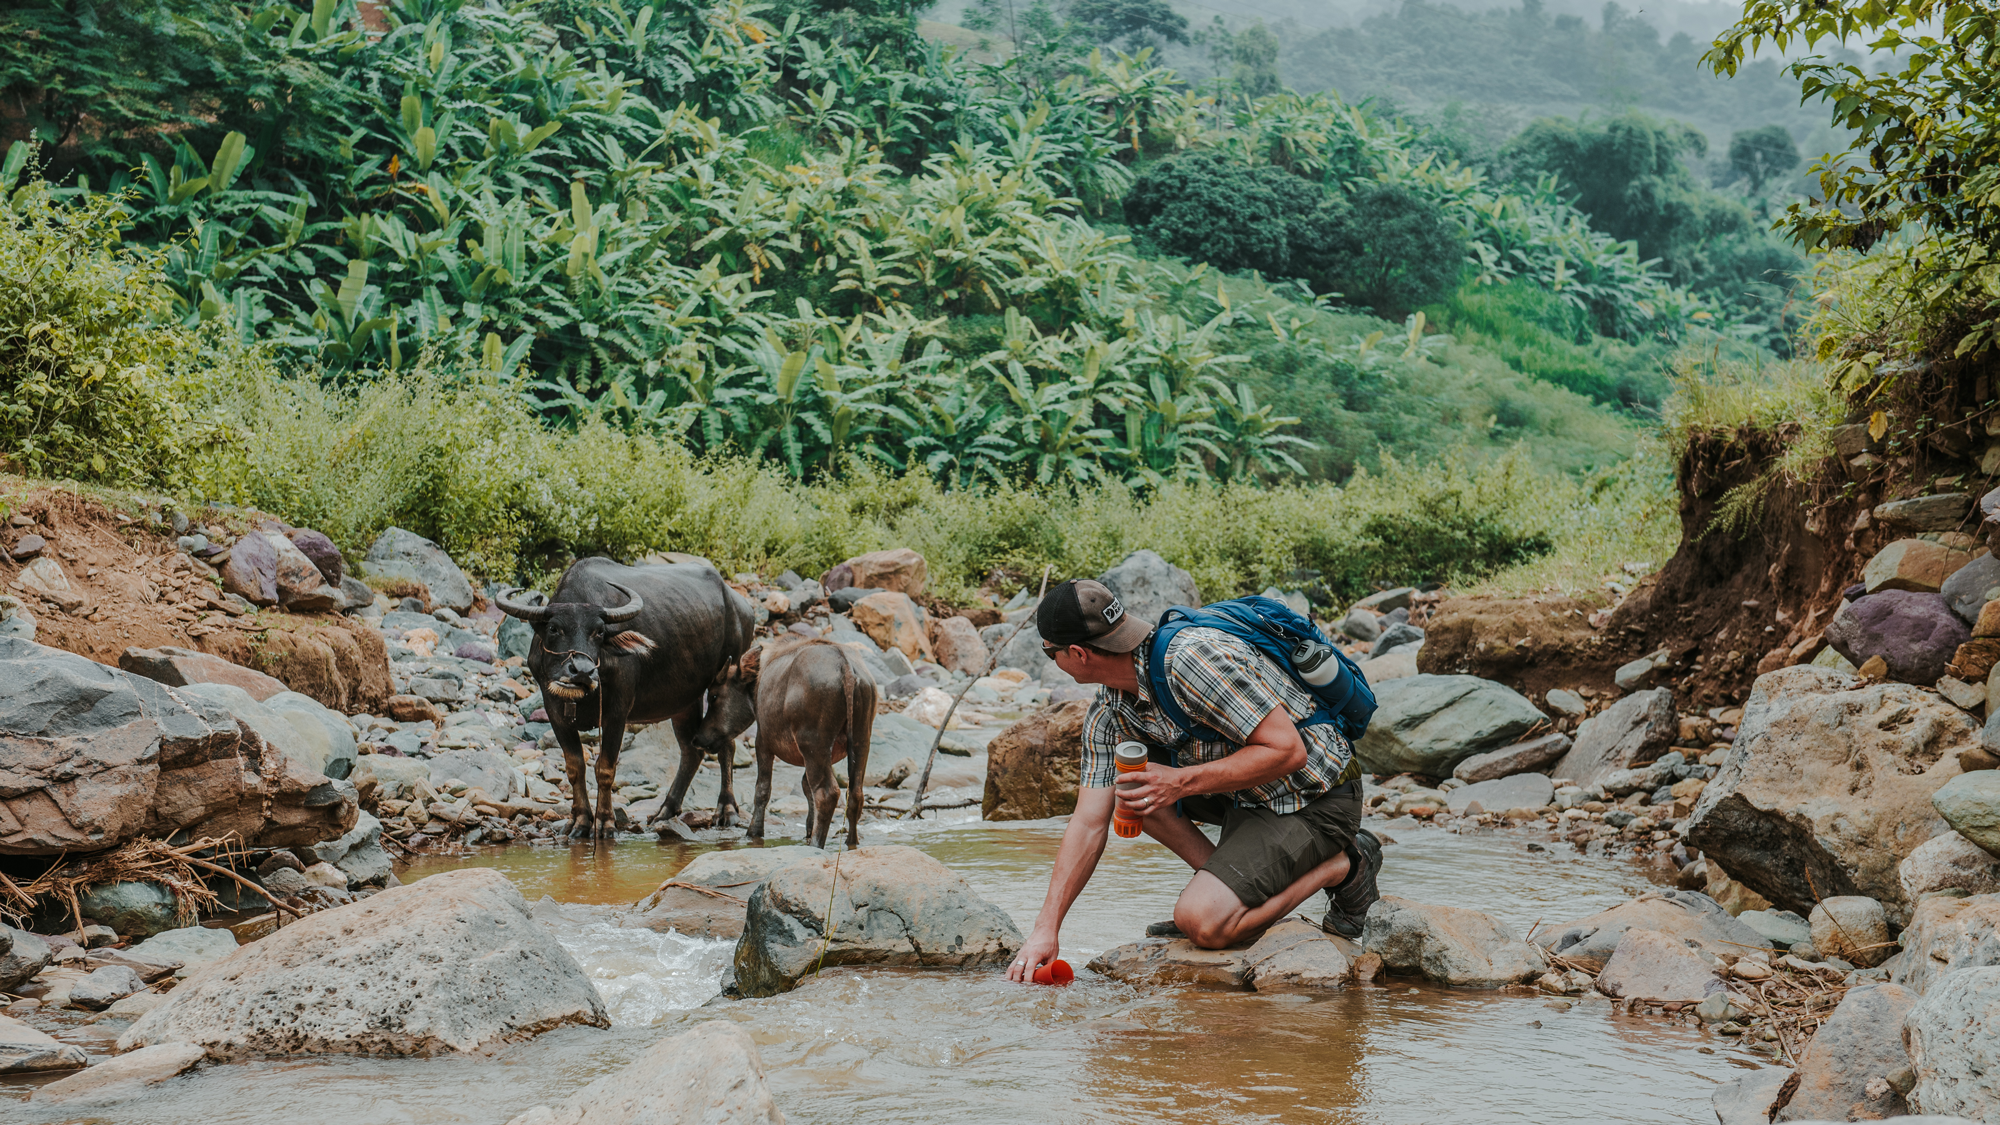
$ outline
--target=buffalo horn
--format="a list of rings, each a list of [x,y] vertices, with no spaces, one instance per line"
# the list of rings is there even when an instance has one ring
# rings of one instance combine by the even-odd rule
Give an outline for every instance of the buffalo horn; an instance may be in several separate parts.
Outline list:
[[[637,616],[643,609],[643,599],[638,595],[614,583],[609,583],[611,589],[618,591],[626,596],[627,602],[620,607],[604,609],[602,614],[604,622],[615,623],[629,620]]]
[[[494,597],[494,605],[505,614],[530,623],[539,623],[547,620],[552,610],[546,606],[539,606],[509,600],[510,595],[517,594],[518,590],[507,588]]]

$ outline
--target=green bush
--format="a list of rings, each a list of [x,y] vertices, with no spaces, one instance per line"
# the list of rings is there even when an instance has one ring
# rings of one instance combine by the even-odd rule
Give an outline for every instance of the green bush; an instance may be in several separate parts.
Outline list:
[[[1412,190],[1408,185],[1368,182],[1357,186],[1348,200],[1332,199],[1291,225],[1292,272],[1323,292],[1339,292],[1348,303],[1368,308],[1396,320],[1421,306],[1441,299],[1453,289],[1466,267],[1467,239],[1437,203]]]
[[[1156,162],[1137,178],[1123,205],[1126,222],[1166,253],[1203,262],[1221,270],[1255,269],[1269,276],[1292,276],[1292,225],[1310,215],[1326,201],[1319,185],[1271,164],[1245,165],[1212,153],[1193,153]]]

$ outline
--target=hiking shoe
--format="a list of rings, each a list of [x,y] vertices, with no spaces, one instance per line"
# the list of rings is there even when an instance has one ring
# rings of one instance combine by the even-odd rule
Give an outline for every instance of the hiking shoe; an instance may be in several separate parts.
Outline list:
[[[1145,936],[1152,937],[1180,938],[1185,936],[1176,923],[1172,919],[1151,924],[1145,927]]]
[[[1353,940],[1361,936],[1367,911],[1380,898],[1377,883],[1382,857],[1380,840],[1371,832],[1365,828],[1358,830],[1349,854],[1354,863],[1349,875],[1342,883],[1326,890],[1331,906],[1322,923],[1323,930]]]

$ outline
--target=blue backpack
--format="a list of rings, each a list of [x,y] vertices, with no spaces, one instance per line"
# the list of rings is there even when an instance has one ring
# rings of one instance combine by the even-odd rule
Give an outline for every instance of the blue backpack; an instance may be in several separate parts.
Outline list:
[[[1218,740],[1222,736],[1194,721],[1176,701],[1168,687],[1165,658],[1169,643],[1182,628],[1214,628],[1247,642],[1292,677],[1297,684],[1312,694],[1319,706],[1312,715],[1296,723],[1301,727],[1332,722],[1351,743],[1363,736],[1377,708],[1376,697],[1356,664],[1337,648],[1309,620],[1272,597],[1250,596],[1200,608],[1172,607],[1160,616],[1146,669],[1154,701],[1175,724],[1204,740]],[[1298,642],[1310,638],[1328,646],[1339,663],[1340,673],[1324,688],[1308,684],[1294,668],[1291,655]]]

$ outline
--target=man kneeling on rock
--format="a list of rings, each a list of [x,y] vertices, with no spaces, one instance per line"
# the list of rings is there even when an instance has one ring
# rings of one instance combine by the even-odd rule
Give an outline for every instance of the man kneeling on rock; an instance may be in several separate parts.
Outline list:
[[[1102,857],[1115,805],[1196,871],[1175,905],[1173,920],[1148,926],[1149,936],[1184,936],[1203,948],[1224,948],[1254,937],[1325,889],[1332,903],[1322,927],[1343,937],[1358,938],[1367,909],[1376,901],[1381,843],[1361,823],[1361,785],[1352,747],[1332,724],[1295,725],[1317,709],[1312,695],[1250,644],[1217,629],[1186,627],[1173,636],[1163,663],[1174,702],[1203,729],[1183,731],[1154,702],[1146,669],[1156,634],[1148,624],[1127,614],[1116,597],[1099,582],[1075,579],[1052,589],[1038,609],[1037,623],[1048,657],[1079,682],[1103,685],[1084,723],[1079,799],[1058,853],[1044,905],[1009,979],[1024,980],[1058,955],[1060,924]],[[1120,742],[1139,742],[1150,751],[1147,769],[1118,776],[1113,750]],[[1219,840],[1212,843],[1196,823],[1220,825]]]

